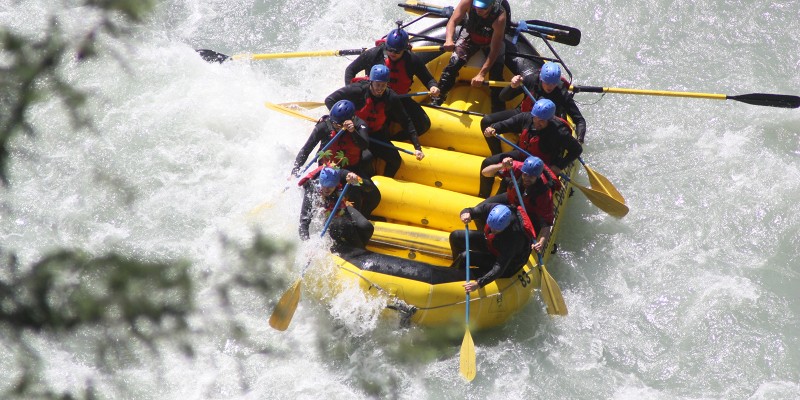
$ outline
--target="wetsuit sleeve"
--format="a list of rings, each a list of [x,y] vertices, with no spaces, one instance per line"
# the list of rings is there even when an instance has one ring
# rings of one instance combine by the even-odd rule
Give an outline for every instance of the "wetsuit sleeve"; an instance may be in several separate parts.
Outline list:
[[[334,104],[340,100],[347,99],[353,101],[358,109],[360,103],[363,107],[363,100],[357,101],[362,95],[363,91],[362,87],[358,84],[349,84],[335,91],[328,96],[325,100],[325,104],[329,111],[333,106]]]
[[[296,158],[293,165],[292,174],[297,175],[300,169],[308,160],[309,156],[313,150],[323,139],[326,132],[325,122],[319,122],[315,127],[308,139],[301,149]]]
[[[481,203],[476,206],[471,208],[466,208],[460,213],[469,212],[472,220],[479,220],[485,223],[489,213],[493,207],[500,203]]]
[[[503,101],[509,101],[519,95],[523,93],[522,87],[514,88],[510,85],[504,87],[499,94],[499,99]]]
[[[478,286],[481,288],[500,277],[507,276],[512,270],[522,266],[527,258],[530,254],[530,245],[524,233],[513,230],[509,227],[508,232],[502,233],[493,241],[493,246],[498,250],[498,256],[490,271],[483,276],[477,279]],[[512,225],[518,225],[518,222],[512,222]]]
[[[421,146],[419,141],[418,134],[412,120],[405,110],[405,109],[399,98],[392,90],[389,94],[388,102],[390,117],[395,121],[399,122],[409,135],[410,138],[413,145],[416,150],[421,150]],[[387,89],[389,92],[391,89]]]
[[[567,154],[555,160],[554,164],[558,167],[563,170],[580,156],[582,152],[582,146],[575,137],[573,137],[569,128],[566,124],[562,124],[559,128],[559,139],[563,148],[565,149]]]
[[[303,186],[304,194],[301,208],[300,221],[298,229],[299,231],[299,236],[301,240],[309,240],[309,228],[312,217],[313,191],[314,185],[310,180]]]
[[[584,140],[586,128],[586,122],[573,98],[573,96],[569,94],[565,94],[566,104],[566,113],[571,116],[573,121],[575,124],[575,129],[579,142],[583,142]]]
[[[530,113],[521,113],[515,115],[512,117],[502,121],[500,121],[491,125],[498,133],[521,133],[524,128],[526,123],[530,121]]]
[[[361,118],[354,116],[353,120],[352,120],[355,126],[355,132],[351,135],[360,149],[367,149],[369,145],[369,130],[365,122]]]
[[[358,73],[363,71],[367,76],[373,65],[382,63],[382,47],[374,47],[367,50],[356,58],[355,60],[346,67],[345,74],[345,85],[348,85],[352,83],[352,79],[356,77]]]
[[[434,86],[438,85],[437,81],[428,69],[425,64],[419,56],[411,52],[407,52],[410,61],[409,64],[412,70],[412,75],[416,76],[425,87],[429,89]]]

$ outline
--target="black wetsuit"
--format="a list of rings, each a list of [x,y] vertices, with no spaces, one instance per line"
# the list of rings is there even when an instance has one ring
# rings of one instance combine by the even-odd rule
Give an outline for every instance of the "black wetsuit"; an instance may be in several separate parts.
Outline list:
[[[335,91],[325,99],[326,106],[330,109],[337,101],[345,99],[352,101],[355,105],[356,110],[360,110],[367,105],[368,100],[383,107],[386,119],[383,125],[377,129],[370,129],[369,137],[387,143],[392,139],[388,129],[389,120],[399,122],[407,134],[415,149],[421,150],[417,132],[412,121],[406,112],[400,100],[395,92],[388,88],[380,97],[373,96],[370,90],[369,80],[345,86]],[[373,155],[386,161],[386,167],[384,175],[388,177],[394,177],[400,166],[401,160],[398,150],[386,147],[370,142],[369,150]],[[366,120],[368,127],[371,122]],[[364,163],[371,160],[363,160]]]
[[[374,65],[385,65],[388,58],[384,53],[385,44],[377,46],[367,50],[347,66],[345,73],[345,85],[349,85],[359,72],[364,72],[367,76]],[[406,50],[399,61],[403,63],[409,82],[415,77],[429,89],[438,84],[419,56],[411,51]],[[406,112],[412,120],[418,135],[422,135],[430,129],[431,123],[430,119],[421,106],[411,96],[400,99]],[[408,88],[400,88],[398,84],[390,79],[389,86],[400,95],[408,93]],[[393,140],[411,140],[406,131],[394,136]],[[389,66],[391,72],[392,66]]]
[[[292,173],[296,175],[308,160],[308,158],[315,147],[320,143],[320,150],[328,144],[332,138],[330,133],[335,130],[332,125],[329,118],[325,116],[317,123],[308,139],[299,152],[294,162]],[[372,157],[368,154],[364,154],[367,150],[369,143],[369,133],[364,121],[354,115],[352,120],[354,124],[355,128],[353,132],[345,131],[337,141],[357,147],[361,153],[361,158],[357,161],[349,159],[346,167],[361,176],[365,176],[360,168],[360,159]],[[336,151],[332,151],[333,155],[335,156]]]
[[[345,206],[344,198],[336,215],[331,221],[328,231],[335,244],[345,244],[353,247],[364,248],[373,234],[374,228],[362,213],[352,206]],[[340,174],[340,186],[330,195],[323,198],[321,194],[318,179],[309,180],[304,185],[304,195],[301,210],[299,229],[299,235],[302,240],[309,240],[309,227],[314,216],[315,206],[330,211],[340,196],[346,181],[347,170],[342,170]],[[355,186],[351,185],[345,198],[356,203],[365,192],[377,192],[377,189],[370,180],[364,179],[361,186]]]
[[[498,133],[521,133],[527,131],[532,140],[538,140],[538,147],[541,152],[540,155],[532,151],[527,151],[540,158],[549,166],[555,166],[561,169],[565,169],[582,154],[582,146],[572,135],[570,128],[561,120],[557,118],[551,119],[545,128],[537,131],[533,126],[533,116],[529,113],[519,113],[510,118],[491,125]],[[484,159],[481,165],[481,171],[487,166],[501,162],[506,156],[518,161],[524,161],[528,155],[514,148],[512,151],[493,155]],[[494,178],[481,176],[481,182],[479,196],[485,198],[489,196]],[[517,143],[524,149],[528,148],[526,143]],[[505,188],[501,187],[500,193],[504,192]]]
[[[491,245],[497,255],[491,251],[485,232],[473,230],[469,231],[470,253],[470,264],[478,268],[477,280],[478,286],[482,287],[498,278],[507,278],[512,276],[527,263],[531,252],[532,239],[528,237],[518,216],[516,210],[512,208],[512,220],[508,227],[495,235]],[[466,234],[465,230],[452,231],[449,238],[455,266],[460,267],[465,267]],[[475,207],[462,209],[461,214],[469,212],[473,220],[485,223],[489,213],[498,203],[482,203]]]

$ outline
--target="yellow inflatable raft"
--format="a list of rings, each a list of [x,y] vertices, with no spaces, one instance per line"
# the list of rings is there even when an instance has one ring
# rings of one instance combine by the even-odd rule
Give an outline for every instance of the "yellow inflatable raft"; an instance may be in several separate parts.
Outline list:
[[[395,313],[404,321],[429,326],[464,323],[466,299],[464,289],[465,271],[449,267],[452,261],[448,238],[451,231],[465,229],[458,215],[463,208],[475,206],[483,200],[477,196],[481,161],[491,153],[480,130],[480,116],[431,108],[425,108],[432,122],[431,129],[420,138],[426,157],[421,161],[402,153],[402,166],[394,179],[378,176],[372,178],[381,193],[381,202],[372,215],[385,218],[387,222],[375,222],[375,232],[367,249],[331,255],[337,267],[336,277],[341,285],[357,284],[366,292],[388,298],[387,313]],[[502,324],[523,308],[540,286],[543,266],[539,266],[534,253],[526,265],[510,278],[498,279],[471,295],[469,319],[473,328],[484,328]],[[490,111],[489,89],[459,85],[450,92],[445,107],[485,114]],[[564,210],[573,188],[569,182],[563,182],[563,189],[555,196],[556,222],[543,258],[545,264],[554,248]],[[439,76],[449,57],[449,52],[431,60],[428,65],[434,76]],[[460,79],[470,79],[477,71],[480,60],[475,57],[460,73]],[[409,143],[392,142],[396,146],[406,149],[413,149]],[[520,42],[529,54],[537,54],[529,44]],[[571,177],[577,168],[573,164],[564,173]],[[416,82],[411,92],[426,90]],[[516,99],[507,105],[514,108],[520,99]],[[566,314],[564,310],[549,310],[558,314]],[[505,72],[510,79],[511,71]]]

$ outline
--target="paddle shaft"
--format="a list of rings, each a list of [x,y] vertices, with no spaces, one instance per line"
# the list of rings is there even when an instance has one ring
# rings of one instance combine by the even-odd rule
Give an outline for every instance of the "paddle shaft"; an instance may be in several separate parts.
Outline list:
[[[368,48],[362,48],[358,49],[329,50],[323,51],[297,52],[274,53],[254,54],[243,53],[231,56],[232,60],[261,60],[287,58],[321,57],[332,56],[356,56],[365,52]],[[411,51],[418,52],[432,52],[441,51],[441,46],[435,46],[422,46],[412,47]]]
[[[324,153],[327,149],[337,141],[346,130],[343,128],[320,150],[320,153]],[[308,170],[311,165],[318,161],[318,157],[311,160],[304,166],[303,171],[296,175],[298,177]]]
[[[692,92],[636,89],[590,86],[571,86],[570,89],[576,93],[582,92],[597,93],[610,93],[640,95],[694,98],[722,100],[731,100],[743,102],[748,104],[784,108],[796,108],[800,107],[800,97],[791,95],[787,95],[760,93],[756,93],[741,95],[733,95]]]
[[[346,193],[350,186],[349,181],[344,187],[333,208],[331,212],[326,221],[322,231],[319,237],[323,237],[329,227],[329,226],[338,210],[339,206],[344,198]]]
[[[415,155],[415,153],[411,151],[392,145],[383,141],[371,138],[368,140],[372,143],[374,143],[384,147],[391,148],[405,153],[411,155]]]
[[[465,226],[465,244],[466,252],[465,256],[466,268],[466,283],[470,283],[470,260],[469,229],[469,225],[468,222]],[[470,294],[468,291],[466,294],[466,317],[465,315],[467,329],[469,326],[469,316],[470,298]]]
[[[465,316],[465,333],[460,352],[459,359],[459,370],[461,374],[467,381],[471,381],[475,378],[476,372],[476,361],[474,343],[471,336],[469,323],[470,305],[470,292],[466,291]],[[470,281],[469,234],[469,226],[466,222],[465,227],[466,257],[466,282],[468,285]]]

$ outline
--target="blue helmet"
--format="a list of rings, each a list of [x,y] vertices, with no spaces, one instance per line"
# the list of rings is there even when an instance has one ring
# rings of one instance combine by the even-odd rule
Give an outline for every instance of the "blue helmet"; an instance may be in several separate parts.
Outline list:
[[[539,158],[534,156],[529,156],[524,162],[521,168],[522,172],[528,175],[538,178],[542,174],[544,167],[543,161]]]
[[[329,167],[324,167],[321,171],[319,175],[319,181],[322,186],[327,188],[336,187],[340,182],[339,171],[333,168]]]
[[[386,48],[389,49],[395,50],[398,52],[406,49],[408,45],[409,39],[409,35],[405,30],[401,29],[395,29],[390,31],[386,38]]]
[[[340,100],[334,104],[330,111],[330,117],[332,121],[338,124],[342,124],[344,121],[352,119],[355,113],[355,107],[354,103],[349,100]]]
[[[555,104],[551,100],[544,98],[537,100],[531,111],[531,115],[540,119],[546,120],[550,120],[555,116],[556,108]]]
[[[472,5],[477,8],[484,9],[491,7],[494,3],[496,1],[492,0],[473,0]]]
[[[371,81],[384,82],[389,82],[390,70],[386,65],[381,64],[377,64],[372,67],[370,71],[369,78]]]
[[[561,79],[561,69],[559,64],[552,62],[546,62],[542,67],[540,71],[540,80],[545,83],[551,85],[558,84]]]
[[[507,206],[499,204],[493,207],[489,214],[486,222],[489,227],[494,230],[501,231],[505,229],[510,224],[512,217],[511,210]]]

